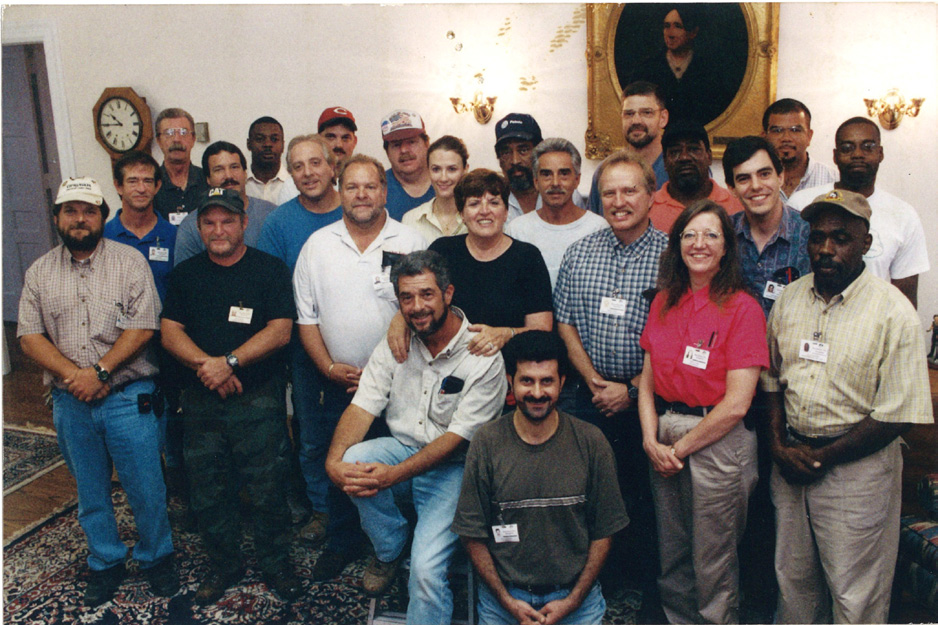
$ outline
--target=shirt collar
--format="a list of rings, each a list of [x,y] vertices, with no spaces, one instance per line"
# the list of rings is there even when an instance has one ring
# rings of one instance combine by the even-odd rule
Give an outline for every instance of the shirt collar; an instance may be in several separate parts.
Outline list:
[[[249,167],[247,171],[248,175],[246,180],[251,181],[263,186],[275,180],[279,180],[286,183],[290,178],[285,165],[282,162],[279,170],[275,177],[266,183],[261,181],[253,175],[253,170]]]
[[[766,244],[766,248],[773,244],[778,238],[790,242],[789,234],[790,228],[790,221],[794,212],[788,205],[783,202],[783,211],[779,226],[776,231]],[[751,233],[751,226],[745,211],[738,213],[739,217],[735,224],[735,230],[737,234],[754,243],[754,240]]]
[[[467,342],[469,341],[468,332],[468,328],[470,324],[462,310],[455,306],[450,305],[449,312],[458,316],[461,320],[460,328],[447,344],[435,357],[431,355],[428,349],[415,333],[411,333],[411,341],[427,363],[432,362],[438,359],[448,359]]]
[[[830,301],[825,303],[823,297],[817,292],[812,278],[812,282],[811,291],[815,298],[825,306],[830,306],[839,302],[843,305],[850,301],[855,297],[859,297],[859,292],[863,287],[869,276],[872,276],[864,260],[864,268],[854,281],[849,285],[840,293],[833,296]]]

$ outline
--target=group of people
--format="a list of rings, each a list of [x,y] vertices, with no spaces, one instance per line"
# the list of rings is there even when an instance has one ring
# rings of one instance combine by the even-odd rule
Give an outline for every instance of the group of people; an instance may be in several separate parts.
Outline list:
[[[316,132],[286,140],[279,121],[262,116],[247,131],[251,165],[236,144],[220,140],[204,149],[201,169],[190,162],[195,123],[183,109],[166,109],[155,120],[163,165],[142,151],[125,154],[112,167],[121,207],[112,219],[98,183],[86,177],[63,181],[52,214],[63,243],[38,260],[25,275],[18,330],[23,350],[46,370],[60,447],[79,488],[79,518],[89,546],[86,606],[111,599],[126,574],[127,548],[117,535],[109,483],[113,463],[127,493],[140,537],[132,552],[156,596],[178,593],[165,485],[182,475],[211,566],[193,595],[201,606],[217,602],[244,574],[239,520],[245,506],[251,517],[258,566],[267,586],[286,601],[307,592],[290,563],[291,517],[288,483],[300,475],[311,514],[297,535],[324,546],[309,577],[333,580],[354,558],[372,553],[361,584],[368,594],[381,594],[409,558],[407,623],[449,623],[454,605],[447,574],[460,540],[481,580],[477,607],[481,623],[600,623],[606,608],[600,581],[628,580],[670,622],[739,622],[740,556],[750,508],[775,516],[779,622],[886,622],[898,540],[902,431],[933,419],[921,327],[915,309],[918,275],[929,268],[921,223],[912,207],[874,186],[883,151],[877,126],[865,118],[849,118],[837,131],[834,151],[839,177],[809,158],[811,112],[798,100],[778,100],[765,111],[762,134],[731,141],[723,157],[725,189],[710,176],[712,155],[705,127],[686,118],[670,124],[666,101],[657,85],[638,81],[623,89],[622,130],[626,146],[600,163],[587,198],[579,194],[581,154],[569,140],[546,137],[531,114],[512,113],[495,123],[495,152],[502,172],[469,168],[469,150],[456,136],[431,141],[419,113],[397,109],[381,121],[389,168],[356,150],[358,126],[343,106],[323,110]],[[294,414],[287,425],[287,381]]]

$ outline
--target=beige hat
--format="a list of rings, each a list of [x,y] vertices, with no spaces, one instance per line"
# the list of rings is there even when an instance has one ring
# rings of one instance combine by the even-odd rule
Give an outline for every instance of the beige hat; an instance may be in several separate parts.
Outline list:
[[[819,209],[825,206],[832,206],[840,208],[864,220],[869,226],[871,213],[871,208],[866,198],[860,193],[845,190],[835,189],[814,199],[811,204],[804,208],[800,214],[803,219],[810,222]]]
[[[101,206],[103,202],[103,195],[99,185],[95,180],[89,177],[80,177],[78,178],[68,178],[61,183],[55,202],[56,205],[71,201],[79,201],[88,203],[97,206]]]

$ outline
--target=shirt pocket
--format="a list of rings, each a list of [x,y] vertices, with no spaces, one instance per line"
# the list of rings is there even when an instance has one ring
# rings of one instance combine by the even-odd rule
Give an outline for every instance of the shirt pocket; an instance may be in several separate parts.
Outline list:
[[[117,340],[123,331],[118,325],[119,320],[123,326],[125,313],[123,303],[99,297],[90,308],[90,338],[95,341],[106,344],[111,345]]]

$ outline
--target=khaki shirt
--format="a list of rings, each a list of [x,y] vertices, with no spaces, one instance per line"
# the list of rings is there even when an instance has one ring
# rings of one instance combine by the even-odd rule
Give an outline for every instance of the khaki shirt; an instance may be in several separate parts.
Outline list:
[[[860,276],[842,292],[827,302],[815,291],[813,273],[788,286],[775,304],[768,321],[768,341],[770,353],[770,369],[762,373],[762,387],[769,392],[784,391],[787,423],[805,436],[838,436],[868,416],[883,423],[933,423],[933,415],[922,328],[918,315],[906,297],[896,288],[864,268]],[[823,363],[801,357],[804,346],[808,341],[818,341],[829,346],[827,361]]]

